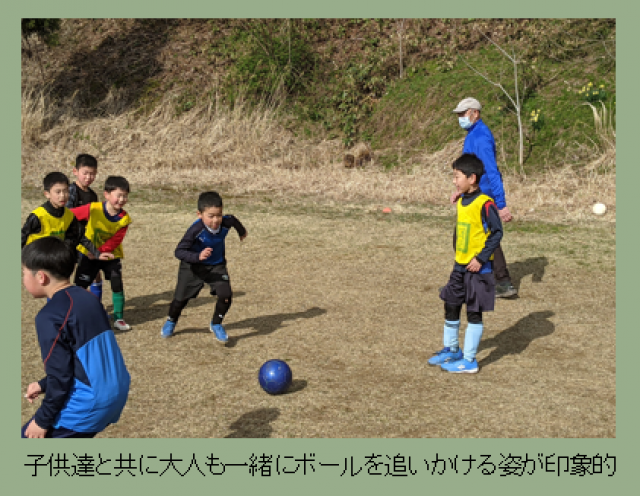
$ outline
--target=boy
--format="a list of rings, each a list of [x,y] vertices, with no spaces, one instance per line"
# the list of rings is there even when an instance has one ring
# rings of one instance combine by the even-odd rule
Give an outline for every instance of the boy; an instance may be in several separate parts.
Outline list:
[[[180,261],[178,279],[173,301],[170,305],[168,318],[161,330],[162,337],[167,338],[172,336],[177,322],[188,301],[197,296],[205,283],[209,284],[212,296],[217,295],[216,307],[209,327],[218,341],[224,344],[229,340],[224,328],[221,324],[232,303],[232,292],[226,265],[225,252],[225,238],[232,227],[238,232],[241,241],[247,237],[247,231],[237,218],[231,215],[223,216],[223,203],[219,193],[211,191],[200,194],[197,206],[198,219],[186,232],[175,251],[175,255]]]
[[[127,202],[130,189],[128,181],[124,177],[118,176],[109,176],[106,181],[104,191],[105,203],[95,202],[72,209],[73,213],[79,221],[87,221],[85,235],[90,239],[101,253],[113,253],[114,260],[97,260],[90,252],[82,247],[77,247],[81,253],[78,263],[74,283],[86,290],[99,272],[102,271],[111,284],[114,313],[114,329],[121,331],[127,331],[132,328],[124,321],[124,293],[122,281],[122,267],[121,260],[124,256],[121,244],[125,236],[131,220],[128,214],[123,208]]]
[[[74,249],[79,244],[93,256],[105,260],[110,259],[110,254],[101,254],[95,247],[91,241],[84,236],[84,228],[75,218],[72,212],[65,207],[69,194],[69,180],[65,174],[58,172],[53,172],[46,175],[43,181],[44,193],[47,200],[44,204],[33,211],[27,218],[21,230],[21,249],[38,239],[51,236],[59,238],[65,241],[69,247]]]
[[[502,238],[502,225],[497,208],[493,200],[480,191],[478,184],[484,171],[483,164],[474,154],[464,154],[451,165],[454,171],[454,183],[460,196],[457,202],[457,241],[454,267],[447,285],[442,288],[440,297],[445,303],[444,348],[428,361],[429,365],[440,365],[442,370],[455,373],[478,373],[476,354],[483,332],[482,313],[494,310],[495,284],[492,268],[493,253]],[[462,303],[466,304],[468,325],[465,334],[464,351],[460,350],[458,343],[458,335]]]
[[[72,172],[76,179],[69,187],[69,198],[66,205],[67,209],[71,209],[91,203],[98,202],[98,196],[90,186],[95,180],[97,173],[98,164],[96,158],[88,154],[81,154],[76,157],[76,162]],[[92,293],[101,301],[102,295],[102,279],[99,272],[96,279],[89,288]],[[87,222],[82,222],[84,228]]]
[[[130,377],[106,314],[101,304],[85,290],[71,285],[69,279],[74,269],[76,260],[75,251],[53,236],[34,240],[22,250],[23,285],[34,298],[49,297],[49,301],[36,316],[36,328],[46,375],[42,380],[29,384],[25,396],[31,404],[42,392],[47,394],[32,419],[22,427],[22,438],[91,438],[111,424],[117,422],[127,400],[130,382]]]

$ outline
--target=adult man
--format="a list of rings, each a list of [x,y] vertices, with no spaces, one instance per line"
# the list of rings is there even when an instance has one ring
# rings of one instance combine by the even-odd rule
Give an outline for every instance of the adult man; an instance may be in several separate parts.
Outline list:
[[[474,98],[464,98],[453,111],[458,117],[460,126],[467,131],[463,149],[463,153],[470,153],[475,155],[483,162],[485,173],[479,182],[480,190],[495,201],[502,222],[506,223],[512,220],[512,216],[507,206],[501,174],[496,163],[496,151],[494,138],[490,130],[481,118],[481,104]],[[517,289],[512,285],[505,258],[501,246],[494,251],[494,273],[496,281],[496,297],[509,297],[517,294]],[[458,193],[454,192],[451,197],[451,203],[455,203],[459,197]],[[456,234],[454,230],[454,250],[456,242]]]

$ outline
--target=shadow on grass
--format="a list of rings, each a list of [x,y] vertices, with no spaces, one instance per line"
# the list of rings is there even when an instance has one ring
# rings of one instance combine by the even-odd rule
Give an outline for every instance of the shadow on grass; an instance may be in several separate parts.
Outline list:
[[[235,347],[240,340],[253,337],[268,335],[276,331],[287,321],[305,318],[314,318],[325,314],[327,310],[317,307],[313,307],[303,312],[287,313],[262,316],[233,323],[225,326],[226,332],[238,329],[252,328],[256,331],[237,336],[230,336],[226,346],[230,348]]]
[[[228,334],[237,329],[254,328],[256,331],[237,336],[230,336],[225,346],[228,348],[234,348],[240,340],[253,337],[271,334],[281,328],[285,321],[294,320],[302,318],[313,318],[325,314],[327,310],[316,307],[301,312],[267,315],[253,318],[229,324],[223,324]],[[201,328],[190,328],[182,330],[178,330],[176,334],[207,333],[211,333],[207,324]]]
[[[555,314],[551,311],[543,311],[539,312],[534,312],[519,320],[516,324],[500,333],[492,338],[480,340],[479,351],[489,348],[494,348],[488,356],[479,362],[480,367],[484,367],[500,359],[506,355],[517,355],[523,353],[532,341],[552,334],[555,330],[555,325],[551,322],[547,320]]]
[[[132,325],[139,325],[151,321],[166,318],[169,310],[169,305],[173,298],[174,289],[160,293],[141,296],[125,300],[125,320]],[[212,314],[215,307],[216,297],[205,296],[207,297],[198,297],[191,300],[185,309],[194,308],[206,305],[210,305]],[[246,293],[244,292],[233,292],[234,298],[243,297]],[[112,309],[112,305],[106,305],[107,310],[111,316]],[[157,303],[162,302],[162,304]]]
[[[533,257],[526,260],[512,263],[508,263],[508,268],[512,284],[518,289],[520,288],[521,280],[525,277],[530,274],[532,275],[532,282],[537,283],[542,282],[545,272],[545,268],[549,263],[547,257]]]
[[[224,438],[269,438],[273,431],[270,423],[276,420],[280,414],[280,410],[276,408],[262,408],[257,410],[244,414],[229,427],[234,431]]]
[[[306,388],[308,384],[307,380],[294,379],[291,384],[290,386],[284,394],[293,394],[298,392]]]

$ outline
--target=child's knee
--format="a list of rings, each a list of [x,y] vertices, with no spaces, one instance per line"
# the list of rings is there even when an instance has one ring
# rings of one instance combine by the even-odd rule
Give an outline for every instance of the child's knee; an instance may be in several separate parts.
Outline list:
[[[468,323],[473,324],[481,324],[482,322],[482,312],[467,312],[467,317]]]

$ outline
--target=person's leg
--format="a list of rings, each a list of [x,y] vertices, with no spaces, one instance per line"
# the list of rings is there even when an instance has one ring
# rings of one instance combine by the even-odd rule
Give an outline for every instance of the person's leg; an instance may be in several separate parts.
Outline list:
[[[517,294],[517,289],[512,285],[505,257],[501,245],[499,245],[494,252],[493,269],[496,282],[496,297],[509,297]]]
[[[85,289],[89,287],[91,283],[99,272],[100,268],[100,262],[97,260],[91,260],[83,254],[79,254],[79,259],[74,279],[74,284]]]
[[[228,336],[222,324],[223,320],[231,305],[233,296],[228,274],[225,266],[214,266],[205,279],[209,285],[211,290],[211,295],[217,295],[217,299],[216,304],[210,325],[210,329],[214,334],[217,340],[223,344],[228,341]]]
[[[482,312],[477,312],[467,311],[467,317],[468,323],[465,335],[463,355],[465,360],[469,362],[475,362],[475,360],[479,345],[483,332]]]
[[[214,325],[221,324],[232,303],[232,290],[228,281],[219,281],[213,284],[217,297],[216,307],[212,317],[211,323]]]
[[[121,331],[127,331],[131,329],[131,326],[127,324],[124,318],[125,295],[122,280],[122,265],[120,259],[100,262],[106,279],[110,281],[112,294],[114,329]]]
[[[100,302],[102,298],[102,290],[103,288],[102,277],[99,271],[95,279],[89,288],[91,293],[95,295],[98,299]]]
[[[204,285],[203,281],[193,273],[189,264],[181,261],[178,272],[178,279],[173,299],[169,307],[168,317],[161,330],[161,336],[165,338],[171,337],[174,332],[176,324],[180,317],[183,310],[187,305],[190,299],[196,297]]]
[[[442,288],[440,296],[444,302],[445,316],[445,320],[443,332],[443,340],[444,348],[434,354],[434,356],[427,361],[428,365],[441,365],[451,360],[456,360],[462,357],[462,353],[459,348],[458,335],[462,303],[464,300],[463,273],[453,271],[447,284]]]

